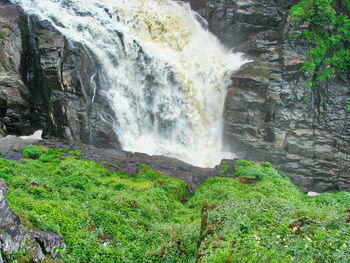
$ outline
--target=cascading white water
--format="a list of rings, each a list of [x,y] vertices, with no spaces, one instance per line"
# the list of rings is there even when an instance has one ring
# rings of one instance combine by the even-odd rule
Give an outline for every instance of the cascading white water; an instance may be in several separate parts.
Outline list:
[[[107,95],[115,112],[118,123],[116,128],[122,147],[126,150],[171,156],[199,166],[213,166],[219,163],[221,159],[229,156],[222,152],[222,139],[223,107],[226,88],[229,83],[228,73],[237,69],[245,62],[239,54],[232,54],[222,46],[216,38],[204,28],[198,20],[198,15],[191,10],[188,4],[179,1],[165,0],[12,0],[22,6],[27,13],[34,14],[43,20],[48,20],[70,40],[79,42],[88,47],[100,61],[110,85]],[[95,82],[93,86],[96,92]]]

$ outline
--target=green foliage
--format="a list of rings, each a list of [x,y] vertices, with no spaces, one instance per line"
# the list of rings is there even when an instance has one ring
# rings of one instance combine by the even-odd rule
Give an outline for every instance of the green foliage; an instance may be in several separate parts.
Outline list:
[[[317,86],[326,81],[333,78],[336,73],[340,73],[349,74],[350,70],[350,20],[349,16],[350,10],[350,0],[304,0],[291,8],[291,13],[295,21],[304,21],[309,25],[303,28],[303,31],[293,37],[303,38],[313,47],[308,50],[308,58],[302,68],[303,71],[309,74],[310,78],[309,87]]]
[[[8,24],[1,24],[0,26],[3,30],[4,29],[12,30],[12,26]]]
[[[62,234],[67,245],[67,249],[61,252],[63,262],[156,262],[181,263],[201,262],[349,262],[350,243],[348,236],[350,225],[346,220],[350,199],[350,193],[341,192],[334,194],[329,193],[314,197],[307,197],[285,177],[271,167],[270,163],[255,164],[254,162],[242,160],[236,161],[240,166],[235,173],[240,176],[262,179],[257,183],[246,185],[233,178],[211,178],[201,185],[195,195],[190,197],[185,183],[180,180],[167,177],[145,165],[140,166],[135,177],[121,172],[111,172],[98,163],[81,160],[79,156],[67,156],[68,151],[61,149],[51,150],[38,148],[43,151],[35,155],[35,159],[24,159],[19,163],[0,158],[0,178],[5,181],[9,189],[7,197],[10,206],[20,217],[26,228],[49,230]],[[7,257],[10,262],[27,262],[32,255],[20,252],[18,255]],[[202,212],[204,206],[211,207],[207,209],[207,218]],[[25,147],[26,151],[33,152],[36,147]]]
[[[260,164],[256,164],[252,161],[245,160],[241,159],[236,161],[236,165],[237,164],[241,166],[236,167],[235,174],[235,176],[249,178],[255,178],[259,179],[266,178],[279,178],[284,177],[274,169],[271,163],[267,162],[264,162]]]
[[[5,153],[4,155],[1,151],[0,153],[0,158],[5,157]]]
[[[326,194],[315,197],[306,196],[286,179],[282,177],[264,179],[256,184],[246,185],[228,178],[212,178],[202,185],[194,197],[189,201],[188,206],[199,207],[204,205],[217,204],[207,211],[207,227],[204,233],[208,233],[202,241],[199,248],[202,262],[303,262],[350,262],[350,241],[347,236],[350,227],[346,220],[345,208],[349,207],[350,193]]]
[[[350,98],[349,98],[346,103],[346,112],[350,112]]]
[[[133,176],[123,173],[112,173],[96,162],[80,160],[77,156],[66,157],[61,149],[53,150],[43,149],[39,147],[29,146],[22,150],[31,158],[35,157],[40,159],[25,159],[18,163],[4,159],[0,159],[0,177],[6,182],[10,192],[7,198],[14,212],[18,214],[26,227],[31,228],[54,231],[63,235],[68,249],[62,253],[62,259],[66,262],[154,262],[161,261],[176,262],[175,257],[181,262],[190,262],[189,255],[194,253],[195,245],[189,237],[195,234],[194,230],[188,228],[188,224],[179,224],[189,220],[188,212],[181,202],[189,198],[187,185],[180,180],[166,177],[146,166],[141,166],[137,175]],[[177,241],[180,237],[189,252],[182,255],[178,253]]]
[[[10,36],[9,33],[1,31],[0,32],[0,40],[2,40],[8,38]]]
[[[27,146],[23,147],[22,152],[22,153],[25,158],[36,159],[38,158],[46,152],[49,150],[45,148],[40,146],[30,145],[31,146]]]
[[[227,175],[229,172],[230,166],[227,162],[223,162],[223,165],[222,163],[220,173],[223,175]]]
[[[69,151],[68,154],[73,155],[71,156],[82,157],[83,156],[81,152],[77,150],[71,150],[73,151]]]

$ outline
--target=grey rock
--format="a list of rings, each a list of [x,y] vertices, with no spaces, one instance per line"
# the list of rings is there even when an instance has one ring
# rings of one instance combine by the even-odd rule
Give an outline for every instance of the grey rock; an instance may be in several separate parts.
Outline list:
[[[44,137],[54,137],[71,139],[103,147],[119,148],[119,142],[113,128],[116,122],[113,111],[110,107],[104,94],[109,85],[104,78],[103,73],[98,61],[90,50],[78,43],[70,42],[47,21],[39,21],[36,17],[25,15],[22,8],[3,0],[0,4],[0,24],[5,24],[5,38],[0,40],[0,137],[7,134],[28,135],[39,129],[44,130]]]
[[[232,76],[232,83],[227,92],[224,111],[224,138],[226,150],[231,150],[242,158],[271,161],[290,177],[293,181],[307,191],[319,192],[337,190],[350,190],[349,177],[350,158],[349,131],[350,115],[346,110],[345,102],[349,93],[350,81],[344,76],[339,76],[318,88],[309,95],[306,91],[307,81],[300,71],[300,67],[304,63],[307,50],[306,43],[299,39],[291,39],[289,35],[294,34],[306,25],[292,21],[288,14],[288,9],[298,1],[269,1],[265,0],[243,1],[205,1],[200,5],[196,5],[194,0],[190,4],[209,20],[209,29],[221,39],[224,43],[235,46],[235,50],[245,53],[255,61],[245,65]],[[233,12],[228,23],[227,12]]]

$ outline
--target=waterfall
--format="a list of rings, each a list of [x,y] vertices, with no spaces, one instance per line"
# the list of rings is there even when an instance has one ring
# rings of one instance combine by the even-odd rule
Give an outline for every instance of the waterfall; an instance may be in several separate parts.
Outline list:
[[[135,151],[174,157],[195,165],[208,167],[218,164],[223,157],[231,157],[222,152],[222,140],[223,108],[226,89],[229,84],[229,73],[237,69],[245,62],[239,54],[234,54],[222,46],[216,37],[205,29],[205,24],[199,15],[190,9],[189,5],[180,1],[164,0],[12,0],[16,3],[20,4],[27,13],[36,15],[40,20],[48,20],[72,42],[79,42],[86,46],[94,53],[101,63],[109,85],[105,94],[115,113],[117,121],[115,129],[124,150]],[[99,87],[91,77],[94,94]]]

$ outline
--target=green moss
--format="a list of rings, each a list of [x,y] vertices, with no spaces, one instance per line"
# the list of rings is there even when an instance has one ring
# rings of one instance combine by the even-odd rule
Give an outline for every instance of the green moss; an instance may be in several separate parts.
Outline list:
[[[5,181],[9,189],[8,200],[11,207],[20,217],[26,228],[49,230],[62,234],[67,245],[67,250],[61,252],[63,262],[195,262],[196,257],[201,262],[318,262],[348,262],[350,245],[348,239],[349,225],[346,221],[345,209],[349,208],[350,194],[344,192],[324,194],[316,197],[305,196],[302,192],[268,163],[257,164],[247,161],[237,161],[241,165],[236,172],[240,176],[260,178],[259,182],[247,186],[232,178],[211,178],[201,185],[195,195],[190,197],[185,183],[180,180],[167,177],[145,165],[140,166],[135,176],[119,172],[112,173],[96,162],[80,160],[80,153],[67,157],[67,151],[62,149],[51,150],[29,146],[22,150],[29,153],[27,157],[38,159],[25,159],[18,163],[0,158],[0,178]],[[202,214],[203,207],[208,205],[206,215]]]

